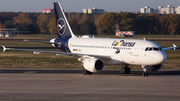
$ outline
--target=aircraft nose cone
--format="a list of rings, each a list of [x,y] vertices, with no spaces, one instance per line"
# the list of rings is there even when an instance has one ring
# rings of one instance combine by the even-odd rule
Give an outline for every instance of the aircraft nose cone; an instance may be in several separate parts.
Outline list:
[[[165,63],[165,61],[167,58],[166,54],[163,52],[161,53],[160,53],[156,56],[156,60],[157,64],[162,64],[164,61]]]

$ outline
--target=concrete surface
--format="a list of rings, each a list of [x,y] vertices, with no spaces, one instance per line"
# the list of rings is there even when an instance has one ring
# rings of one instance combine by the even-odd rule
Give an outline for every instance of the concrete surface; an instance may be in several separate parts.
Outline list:
[[[103,70],[102,72],[91,75],[82,75],[82,70],[47,70],[19,69],[0,69],[0,101],[121,101],[119,100],[126,101],[142,101],[140,100],[147,101],[180,101],[180,71],[167,71],[149,72],[149,77],[142,77],[142,71],[138,70],[132,70],[132,74],[121,74],[119,70]]]

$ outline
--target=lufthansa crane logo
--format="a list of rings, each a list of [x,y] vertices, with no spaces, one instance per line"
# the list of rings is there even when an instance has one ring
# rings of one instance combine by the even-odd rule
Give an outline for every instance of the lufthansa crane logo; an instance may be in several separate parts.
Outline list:
[[[57,23],[57,29],[60,36],[64,35],[66,28],[66,24],[64,19],[62,18],[60,18]]]

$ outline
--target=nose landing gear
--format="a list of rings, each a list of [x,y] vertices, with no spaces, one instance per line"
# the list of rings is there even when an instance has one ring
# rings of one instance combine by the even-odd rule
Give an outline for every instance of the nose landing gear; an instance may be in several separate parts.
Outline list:
[[[148,73],[145,65],[142,65],[143,71],[143,75],[144,77],[148,77],[149,75],[149,73]]]

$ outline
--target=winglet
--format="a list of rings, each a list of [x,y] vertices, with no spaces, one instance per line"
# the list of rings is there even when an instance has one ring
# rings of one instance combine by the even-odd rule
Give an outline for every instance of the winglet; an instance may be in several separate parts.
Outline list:
[[[174,50],[178,47],[174,44],[173,43]]]
[[[3,49],[3,53],[4,52],[6,51],[6,47],[2,45]]]

